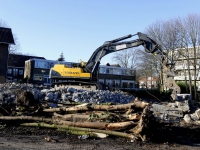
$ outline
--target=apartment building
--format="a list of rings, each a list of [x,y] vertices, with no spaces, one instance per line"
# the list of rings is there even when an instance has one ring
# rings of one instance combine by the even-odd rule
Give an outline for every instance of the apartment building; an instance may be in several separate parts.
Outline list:
[[[104,65],[100,65],[99,70],[98,79],[100,83],[105,83],[103,84],[111,85],[113,88],[118,89],[131,89],[135,88],[135,82],[136,70],[129,68],[124,68],[119,66],[113,65],[108,65],[110,66]]]
[[[189,72],[191,75],[191,79],[193,82],[195,78],[196,79],[198,88],[199,91],[200,89],[200,47],[197,47],[196,50],[196,56],[194,56],[194,50],[191,46],[191,48],[183,49],[185,48],[175,50],[176,59],[174,60],[175,64],[175,69],[177,73],[175,77],[174,78],[175,81],[189,81]],[[196,76],[194,69],[195,69],[194,58],[196,58],[196,67],[197,71],[196,72]],[[189,67],[189,71],[188,73],[188,69]]]

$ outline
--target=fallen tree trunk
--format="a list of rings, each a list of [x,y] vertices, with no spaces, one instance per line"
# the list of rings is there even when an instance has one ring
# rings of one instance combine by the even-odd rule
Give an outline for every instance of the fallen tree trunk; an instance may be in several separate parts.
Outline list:
[[[144,135],[142,136],[141,134],[143,130],[144,127],[147,127],[148,119],[146,116],[147,116],[148,109],[148,105],[143,111],[141,119],[140,119],[138,124],[137,125],[137,126],[130,130],[128,131],[130,131],[139,137],[144,141],[147,140],[145,139],[146,135]]]
[[[27,116],[0,116],[0,120],[28,120],[35,121],[48,122],[52,122],[52,119],[50,118],[39,117]]]
[[[75,122],[65,121],[58,119],[53,119],[53,123],[61,125],[67,125],[77,127],[93,128],[98,129],[105,129],[107,124],[108,123],[102,122]]]
[[[116,124],[118,123],[114,123],[98,122],[76,122],[64,121],[59,119],[43,118],[39,117],[25,116],[0,116],[0,120],[29,120],[45,122],[51,122],[55,124],[64,125],[72,126],[77,127],[93,128],[98,129],[106,129],[108,128],[110,130],[119,130],[124,129],[130,126],[131,125],[137,125],[131,121],[132,122],[123,122]]]
[[[82,114],[68,114],[62,115],[55,113],[54,112],[54,117],[57,118],[55,117],[60,118],[67,121],[77,122],[80,121],[78,122],[88,121],[90,117],[90,115]]]
[[[137,113],[133,113],[135,114],[126,115],[122,115],[123,118],[125,118],[125,120],[131,120],[129,121],[134,120],[140,120],[141,119],[141,115]]]
[[[142,109],[149,105],[150,104],[145,102],[139,101],[135,101],[137,102],[125,104],[115,105],[108,105],[110,106],[104,105],[91,105],[76,107],[71,107],[64,109],[65,108],[59,109],[54,109],[56,108],[49,109],[45,109],[42,111],[47,112],[57,112],[61,110],[66,112],[75,111],[86,111],[90,110],[91,111],[95,110],[104,111],[111,111],[122,110],[131,109],[133,107],[138,108],[142,108]]]
[[[135,134],[140,134],[142,131],[144,124],[144,118],[146,115],[147,108],[146,107],[143,111],[141,119],[140,119],[138,124],[136,124],[138,125],[129,131],[133,132]]]
[[[126,129],[131,126],[136,125],[138,124],[136,123],[135,123],[131,121],[129,122],[125,122],[111,123],[107,124],[106,127],[107,130],[121,130]]]
[[[95,129],[89,128],[91,129],[86,128],[74,127],[62,125],[56,125],[54,124],[52,125],[44,123],[24,123],[20,125],[25,126],[27,126],[42,127],[58,129],[62,129],[62,132],[64,128],[67,131],[71,130],[82,131],[93,132],[102,133],[106,134],[111,135],[122,137],[128,138],[134,140],[138,139],[138,137],[134,136],[134,135],[121,132],[113,131],[103,130]]]
[[[59,118],[63,120],[76,122],[91,121],[93,122],[95,120],[99,121],[106,120],[108,118],[115,117],[120,119],[117,120],[124,121],[131,121],[140,120],[141,116],[141,115],[137,113],[126,115],[122,115],[120,114],[116,115],[115,113],[111,113],[107,114],[105,112],[101,112],[100,111],[96,112],[91,112],[89,116],[89,114],[68,114],[62,115],[54,112],[54,116],[55,120],[56,118],[60,119]]]
[[[87,138],[87,135],[90,137],[105,138],[109,135],[104,133],[91,132],[78,130],[68,130],[61,128],[57,128],[58,131],[66,132],[68,134],[79,135],[80,138],[82,138],[81,135],[82,137],[83,135],[83,139],[85,134]]]

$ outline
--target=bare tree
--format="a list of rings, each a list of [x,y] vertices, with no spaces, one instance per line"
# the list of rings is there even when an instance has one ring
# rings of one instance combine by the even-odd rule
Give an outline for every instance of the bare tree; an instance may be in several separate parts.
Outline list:
[[[137,57],[138,53],[138,49],[136,48],[131,48],[133,49],[128,49],[121,51],[118,52],[113,54],[112,60],[117,63],[121,66],[125,68],[130,68],[134,69],[137,68],[138,64],[138,60]]]
[[[146,29],[145,33],[150,37],[156,41],[157,43],[163,47],[165,47],[166,44],[164,42],[166,38],[165,33],[166,35],[166,31],[162,29],[164,29],[164,26],[168,26],[162,21],[156,21],[155,23],[151,25],[147,28]],[[162,72],[162,66],[159,64],[158,63],[156,59],[152,59],[157,66],[156,65],[156,70],[158,76],[159,76],[158,80],[159,78],[159,84],[161,85],[163,85],[164,81],[164,80],[162,75],[163,74],[158,72]],[[162,90],[164,90],[164,87],[162,86]]]
[[[200,54],[199,56],[200,50],[200,15],[196,14],[190,14],[184,18],[182,18],[178,17],[173,19],[169,19],[168,21],[158,21],[148,27],[146,30],[147,35],[149,36],[162,46],[163,50],[165,50],[168,54],[171,53],[171,59],[177,61],[180,56],[184,57],[186,61],[185,65],[187,66],[187,70],[188,74],[187,75],[189,79],[189,84],[190,94],[192,94],[192,80],[194,81],[195,101],[196,99],[196,80],[198,76],[198,72],[199,72],[198,68],[200,68],[199,63],[197,63],[197,60],[200,59]],[[191,66],[192,65],[194,69],[192,71]],[[191,52],[191,48],[192,46],[192,50]]]
[[[146,78],[147,81],[148,77],[149,77],[153,78],[158,72],[158,62],[157,62],[152,54],[147,53],[143,50],[139,50],[138,52],[139,56],[138,54],[138,59],[141,60],[138,64],[139,64],[137,68],[137,80],[140,80],[142,78]],[[152,88],[152,84],[151,82],[151,86]]]
[[[193,49],[193,59],[194,75],[194,93],[195,91],[194,95],[195,100],[197,99],[196,84],[197,67],[196,59],[197,61],[197,50],[199,46],[200,42],[199,44],[200,30],[200,15],[192,14],[191,14],[186,17],[186,24],[185,22],[186,27],[188,30],[188,42],[189,44],[187,45],[191,45]]]

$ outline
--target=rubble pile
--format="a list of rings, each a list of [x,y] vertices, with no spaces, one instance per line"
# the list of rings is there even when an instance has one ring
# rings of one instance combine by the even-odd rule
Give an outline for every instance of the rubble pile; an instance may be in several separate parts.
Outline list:
[[[104,138],[110,135],[125,137],[131,139],[132,141],[139,140],[146,141],[146,137],[148,134],[148,130],[151,120],[159,120],[158,122],[172,123],[177,122],[184,121],[187,123],[198,123],[200,118],[200,109],[196,109],[195,111],[191,111],[190,105],[188,100],[184,100],[180,102],[162,103],[150,103],[142,101],[127,93],[120,91],[115,91],[113,92],[100,90],[90,91],[79,90],[72,88],[65,87],[61,88],[48,88],[48,87],[30,84],[23,84],[9,83],[9,84],[0,84],[0,94],[1,112],[0,121],[10,122],[14,121],[14,123],[23,126],[35,126],[39,127],[52,128],[72,134],[78,134],[80,138],[93,136],[96,137]]]
[[[9,83],[7,84],[1,84],[0,87],[0,103],[14,103],[15,98],[17,97],[17,93],[21,90],[25,90],[30,92],[33,94],[36,101],[41,101],[45,100],[51,102],[63,103],[67,103],[73,101],[73,102],[90,103],[115,103],[126,104],[130,102],[135,97],[127,93],[120,91],[116,91],[112,92],[107,90],[99,90],[87,91],[79,89],[70,88],[66,86],[67,87],[59,88],[61,87],[53,88],[49,88],[45,86],[39,85],[41,86],[30,84],[25,84]]]

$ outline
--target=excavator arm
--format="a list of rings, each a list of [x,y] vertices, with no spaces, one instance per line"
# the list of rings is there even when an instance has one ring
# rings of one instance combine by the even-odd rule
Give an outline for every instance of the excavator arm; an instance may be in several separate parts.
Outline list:
[[[105,42],[103,45],[96,49],[88,61],[86,65],[85,64],[86,70],[84,71],[90,72],[94,72],[99,66],[99,65],[101,58],[108,54],[126,49],[139,46],[143,46],[144,47],[146,52],[149,53],[156,54],[156,58],[161,62],[159,63],[163,63],[165,58],[167,58],[172,64],[172,62],[168,57],[165,52],[163,52],[160,46],[153,40],[147,36],[147,35],[140,32],[136,33],[138,34],[132,35],[128,35],[114,40]],[[130,38],[136,35],[138,35],[139,39],[128,41],[124,41],[126,39]],[[119,41],[123,41],[122,42]]]
[[[162,49],[160,45],[157,44],[154,40],[150,38],[145,34],[138,32],[137,34],[133,35],[129,35],[113,40],[104,43],[103,45],[96,49],[88,61],[84,68],[84,71],[92,74],[92,79],[94,76],[94,80],[96,80],[95,76],[96,77],[100,63],[101,58],[108,54],[126,49],[139,46],[143,46],[144,47],[146,52],[149,53],[153,54],[156,59],[160,62],[163,68],[164,82],[165,83],[163,83],[165,87],[172,90],[172,92],[171,96],[173,100],[177,100],[178,99],[177,94],[180,94],[180,87],[176,84],[174,80],[175,72],[174,67],[174,63]],[[122,41],[136,35],[138,35],[139,39],[128,41]]]

